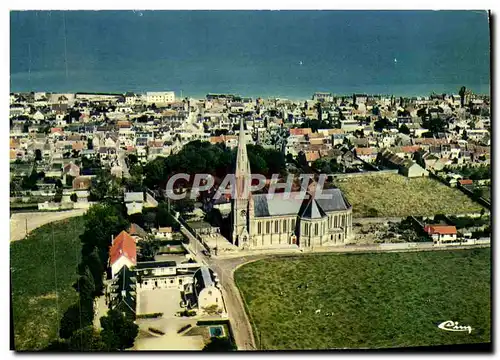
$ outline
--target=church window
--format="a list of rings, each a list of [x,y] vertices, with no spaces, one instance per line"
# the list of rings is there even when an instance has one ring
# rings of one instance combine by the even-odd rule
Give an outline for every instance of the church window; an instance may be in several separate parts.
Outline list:
[[[309,234],[309,229],[308,224],[305,224],[304,227],[304,231],[306,236],[310,235]]]
[[[279,220],[276,220],[274,223],[275,227],[274,225],[274,231],[275,233],[279,233]]]
[[[317,223],[316,225],[315,223],[315,228],[314,235],[318,235],[318,228],[319,228]]]
[[[262,233],[262,226],[261,222],[258,222],[257,225],[257,231],[259,235]]]
[[[266,223],[266,234],[269,234],[270,232],[270,223],[268,220]]]
[[[287,230],[287,220],[283,220],[283,232],[286,232]]]
[[[291,227],[293,231],[294,228],[295,230],[295,219],[292,219]]]

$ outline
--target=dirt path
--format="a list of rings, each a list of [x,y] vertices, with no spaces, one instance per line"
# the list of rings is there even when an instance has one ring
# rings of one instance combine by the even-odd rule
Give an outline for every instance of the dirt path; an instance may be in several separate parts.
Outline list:
[[[10,218],[10,241],[15,241],[23,239],[28,234],[35,229],[41,226],[52,222],[83,215],[86,211],[86,209],[75,210],[52,212],[39,212],[17,213],[13,214]]]

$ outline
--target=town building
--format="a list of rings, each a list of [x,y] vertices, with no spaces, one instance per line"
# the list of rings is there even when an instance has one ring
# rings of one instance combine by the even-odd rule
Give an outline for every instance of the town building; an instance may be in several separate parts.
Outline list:
[[[147,92],[146,95],[146,102],[150,104],[153,104],[160,105],[173,103],[175,100],[175,93],[172,91],[168,91],[166,92]]]

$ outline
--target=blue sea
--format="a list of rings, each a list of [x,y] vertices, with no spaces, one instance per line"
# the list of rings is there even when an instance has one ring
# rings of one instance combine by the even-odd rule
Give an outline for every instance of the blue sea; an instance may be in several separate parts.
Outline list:
[[[490,36],[488,13],[481,11],[17,11],[11,13],[10,76],[11,91],[90,92],[136,92],[174,90],[178,96],[204,97],[207,93],[235,93],[245,96],[274,96],[294,99],[308,98],[316,91],[328,91],[337,94],[367,93],[394,94],[399,96],[426,95],[433,91],[437,93],[457,93],[462,85],[477,93],[489,94],[490,78]]]

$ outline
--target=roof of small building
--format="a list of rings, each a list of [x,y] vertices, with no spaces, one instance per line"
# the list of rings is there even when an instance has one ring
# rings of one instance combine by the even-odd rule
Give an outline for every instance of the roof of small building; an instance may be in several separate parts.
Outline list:
[[[424,227],[424,231],[425,231],[430,235],[434,234],[447,235],[452,235],[457,234],[457,230],[455,226],[443,225],[427,225]]]
[[[143,202],[144,200],[144,196],[143,192],[128,192],[124,194],[124,201],[127,202]]]
[[[137,263],[137,253],[135,240],[124,230],[114,238],[109,252],[110,264],[113,265],[120,257],[124,256],[128,258],[134,265]]]

